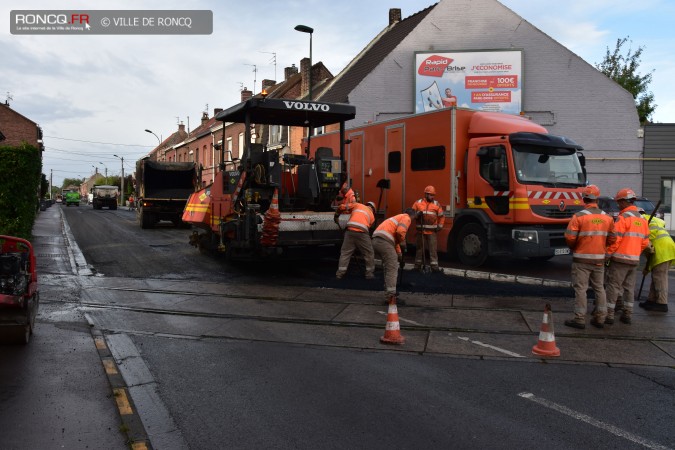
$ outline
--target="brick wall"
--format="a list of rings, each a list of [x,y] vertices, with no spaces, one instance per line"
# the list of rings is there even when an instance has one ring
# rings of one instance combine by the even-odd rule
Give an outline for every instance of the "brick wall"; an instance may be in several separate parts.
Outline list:
[[[38,148],[38,127],[36,123],[13,110],[7,104],[0,104],[0,130],[6,139],[0,142],[0,145],[17,146],[25,142]]]

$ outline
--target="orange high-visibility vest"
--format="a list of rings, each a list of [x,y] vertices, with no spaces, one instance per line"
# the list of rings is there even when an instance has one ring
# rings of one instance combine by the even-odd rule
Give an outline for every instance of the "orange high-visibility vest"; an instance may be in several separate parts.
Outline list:
[[[428,202],[425,198],[421,198],[414,203],[412,207],[417,213],[422,212],[422,219],[417,221],[417,230],[423,230],[423,234],[431,234],[436,231],[438,226],[443,226],[445,219],[443,209],[440,203],[435,200]]]
[[[389,218],[379,225],[373,234],[373,238],[380,237],[385,239],[392,243],[396,248],[397,253],[401,253],[400,243],[405,243],[407,231],[411,224],[411,220],[409,214],[400,214]]]
[[[375,220],[374,215],[370,207],[359,203],[353,202],[355,203],[344,204],[340,205],[337,210],[338,215],[345,212],[350,214],[347,224],[347,229],[352,231],[368,233]]]
[[[616,241],[616,236],[614,233],[614,222],[612,217],[600,209],[596,203],[588,203],[585,209],[574,214],[566,230],[565,235],[566,243],[573,253],[573,261],[578,262],[600,265],[604,263],[608,247]]]
[[[620,212],[615,225],[615,231],[617,238],[616,242],[609,247],[607,251],[612,260],[632,265],[638,265],[641,252],[649,245],[649,236],[650,232],[647,222],[639,213],[637,207],[631,205]]]

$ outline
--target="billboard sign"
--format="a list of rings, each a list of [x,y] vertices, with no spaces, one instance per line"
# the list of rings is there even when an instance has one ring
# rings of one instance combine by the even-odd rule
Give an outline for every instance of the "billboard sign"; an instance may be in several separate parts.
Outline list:
[[[519,114],[522,109],[522,50],[503,50],[424,52],[415,52],[415,113],[419,113],[454,106],[486,111],[492,111]]]

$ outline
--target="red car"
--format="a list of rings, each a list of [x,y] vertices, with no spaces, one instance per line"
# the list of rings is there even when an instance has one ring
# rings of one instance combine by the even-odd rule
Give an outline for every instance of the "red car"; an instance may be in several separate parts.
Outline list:
[[[32,334],[39,303],[39,294],[36,267],[36,260],[32,245],[27,240],[15,237],[0,235],[0,330],[3,336],[8,330],[17,341],[24,344],[28,343]]]

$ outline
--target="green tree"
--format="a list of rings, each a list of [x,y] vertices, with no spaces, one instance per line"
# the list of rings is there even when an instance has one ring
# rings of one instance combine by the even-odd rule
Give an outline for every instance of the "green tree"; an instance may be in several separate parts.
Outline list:
[[[71,185],[78,186],[78,187],[82,184],[82,180],[78,178],[65,178],[62,185],[62,188],[64,188]]]
[[[608,46],[604,60],[600,63],[595,65],[597,69],[616,82],[633,95],[635,101],[639,119],[641,124],[650,123],[651,117],[657,106],[654,102],[654,94],[648,89],[651,82],[654,69],[645,75],[641,75],[638,71],[641,61],[641,57],[644,47],[640,45],[634,53],[629,44],[627,51],[624,56],[622,48],[628,42],[629,37],[617,39],[615,49],[611,53]]]

